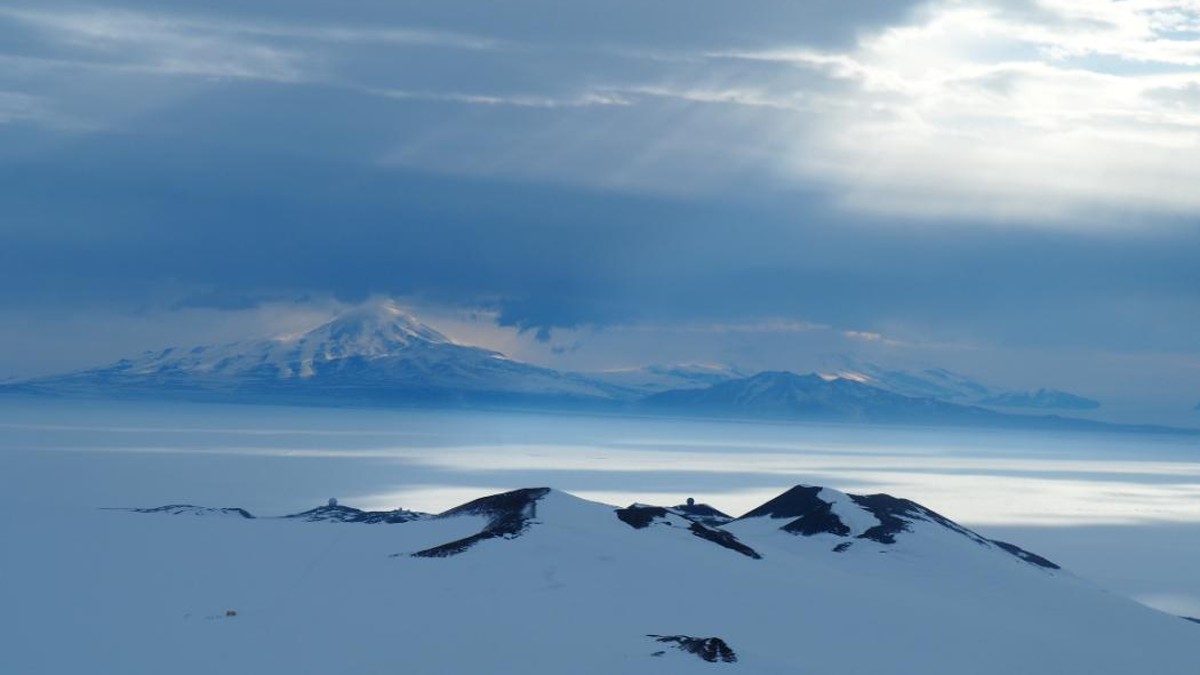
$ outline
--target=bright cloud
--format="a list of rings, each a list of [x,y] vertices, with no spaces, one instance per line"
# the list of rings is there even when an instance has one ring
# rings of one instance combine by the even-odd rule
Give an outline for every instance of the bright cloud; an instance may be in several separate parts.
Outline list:
[[[786,168],[796,176],[833,182],[844,204],[867,211],[924,216],[978,217],[1035,222],[1087,220],[1090,226],[1103,226],[1104,215],[1127,210],[1193,213],[1200,210],[1200,193],[1193,188],[1200,179],[1200,112],[1190,102],[1200,85],[1200,36],[1197,31],[1197,5],[1192,2],[1084,2],[1047,0],[1021,12],[1001,4],[952,1],[933,3],[910,24],[890,28],[864,39],[848,53],[823,53],[801,48],[716,54],[720,57],[785,63],[822,73],[847,87],[829,99],[823,113],[799,123]]]
[[[200,339],[183,313],[175,337],[124,316],[141,307],[253,305],[257,298],[332,298],[351,303],[375,294],[419,299],[424,309],[490,308],[484,319],[460,322],[465,336],[522,358],[564,369],[614,368],[648,363],[717,362],[755,369],[814,370],[829,353],[909,367],[946,366],[1015,388],[1090,388],[1111,416],[1122,402],[1140,407],[1120,419],[1194,424],[1198,280],[1195,263],[1200,205],[1200,8],[1186,0],[874,0],[849,4],[771,0],[697,5],[686,0],[495,4],[482,12],[465,0],[335,5],[320,2],[175,4],[152,0],[7,0],[0,7],[0,197],[5,206],[0,245],[0,304],[12,318],[0,377],[78,367],[152,347]],[[131,330],[34,332],[24,327],[47,306],[63,318],[37,318],[38,326],[74,326],[59,304],[93,305],[101,298]],[[1114,355],[1137,352],[1153,357],[1136,374]]]
[[[690,45],[643,44],[621,34],[565,46],[549,38],[506,38],[502,21],[495,35],[385,23],[376,25],[209,17],[108,9],[0,8],[0,19],[69,51],[26,58],[30,62],[163,75],[334,87],[401,105],[440,105],[526,110],[527,119],[507,117],[483,128],[474,117],[449,115],[418,137],[383,150],[376,162],[453,173],[518,175],[618,189],[675,193],[711,191],[754,175],[776,175],[786,186],[821,186],[848,209],[886,215],[1104,226],[1115,213],[1193,214],[1200,211],[1200,163],[1193,161],[1200,144],[1200,13],[1192,0],[1042,0],[1018,3],[994,0],[932,0],[891,25],[864,27],[860,39],[846,47],[818,46],[811,36],[756,46],[735,35],[710,34],[708,51]],[[430,51],[420,69],[391,49],[490,53],[489,59],[449,61]],[[426,77],[425,67],[445,67],[447,77]]]
[[[92,58],[82,59],[75,65],[121,69],[170,75],[193,75],[292,82],[303,79],[302,57],[299,53],[251,40],[241,39],[217,26],[137,13],[107,11],[47,12],[0,9],[0,17],[17,22],[66,46],[83,50]]]
[[[480,50],[498,48],[498,40],[464,34],[395,26],[382,28],[327,25],[320,26],[207,19],[193,16],[98,9],[54,11],[0,8],[0,19],[12,20],[57,42],[83,50],[91,58],[80,58],[73,65],[122,69],[168,75],[184,75],[297,83],[320,79],[323,62],[313,44],[350,45],[374,44]]]
[[[22,123],[37,125],[54,129],[79,131],[88,129],[86,124],[54,109],[53,104],[42,97],[16,92],[0,91],[0,125]]]

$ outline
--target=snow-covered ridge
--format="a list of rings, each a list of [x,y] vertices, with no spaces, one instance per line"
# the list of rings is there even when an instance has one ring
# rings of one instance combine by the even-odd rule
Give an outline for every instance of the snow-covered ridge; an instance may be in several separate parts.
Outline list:
[[[338,504],[335,500],[330,500],[327,504],[306,511],[279,517],[285,519],[313,522],[359,523],[368,524],[395,524],[432,517],[428,514],[400,509],[389,511],[366,511]],[[107,510],[121,510],[143,514],[184,515],[200,517],[234,517],[250,520],[259,518],[242,507],[210,507],[185,504],[173,504],[158,507],[140,508],[107,508]]]
[[[1034,391],[1006,391],[964,375],[941,368],[928,368],[917,370],[903,370],[860,361],[844,355],[827,357],[824,377],[850,380],[909,397],[927,397],[960,404],[1032,410],[1091,410],[1100,407],[1100,402],[1071,393],[1045,388]]]
[[[759,675],[801,673],[905,675],[1058,675],[1062,673],[1194,675],[1197,626],[1101,590],[1014,546],[995,542],[914,502],[886,495],[856,495],[800,484],[734,521],[699,502],[673,506],[598,504],[550,488],[528,488],[487,496],[433,516],[404,510],[369,512],[331,503],[289,517],[251,517],[245,511],[178,505],[155,509],[25,514],[9,522],[30,546],[7,558],[0,585],[10,617],[0,668],[4,672],[119,672],[125,675],[284,672],[413,672],[428,675],[475,673],[682,675],[718,670]],[[63,634],[72,636],[71,650],[59,649]]]
[[[439,514],[438,518],[454,518],[462,516],[479,516],[486,519],[486,526],[478,532],[469,536],[412,553],[414,557],[440,558],[461,554],[479,542],[497,538],[515,539],[525,532],[536,519],[538,502],[552,491],[548,488],[528,488],[481,498]]]
[[[624,508],[607,508],[616,520],[636,530],[663,528],[679,530],[755,560],[764,556],[738,536],[751,540],[775,532],[833,542],[830,552],[845,553],[853,543],[890,548],[915,533],[956,534],[943,542],[971,544],[1046,570],[1059,570],[1059,565],[1011,544],[990,540],[916,503],[884,494],[852,495],[821,486],[798,485],[734,520],[708,505],[695,503],[666,507],[636,503]],[[326,505],[281,518],[314,522],[401,524],[426,519],[442,520],[470,516],[481,517],[484,526],[473,534],[411,553],[414,557],[449,557],[465,553],[477,544],[492,539],[516,539],[541,522],[538,505],[550,501],[549,514],[543,506],[542,515],[556,520],[585,500],[545,487],[521,489],[480,498],[435,515],[400,509],[370,513],[331,501]],[[129,509],[138,513],[181,515],[238,515],[249,520],[256,517],[243,509],[175,505],[153,508]],[[597,505],[591,505],[589,516],[594,517]]]
[[[597,373],[565,372],[512,359],[494,350],[457,343],[409,314],[393,302],[385,301],[354,308],[306,332],[223,345],[165,349],[95,369],[0,384],[0,394],[34,395],[295,405],[449,408],[502,408],[711,417],[996,427],[1102,429],[1198,433],[1194,430],[1118,425],[1064,417],[1007,414],[987,408],[977,395],[985,389],[947,371],[927,370],[920,377],[898,371],[841,372],[836,376],[770,370],[747,376],[731,367],[711,364],[660,365]],[[1044,390],[1019,400],[1062,401],[1070,395]]]
[[[187,504],[173,504],[158,507],[146,508],[116,509],[111,510],[126,510],[137,513],[154,514],[183,515],[202,517],[230,517],[246,519],[255,519],[253,515],[244,509],[233,507],[206,507]]]
[[[398,524],[430,517],[428,514],[401,509],[397,509],[389,511],[366,511],[338,504],[336,500],[331,499],[327,504],[313,509],[283,517],[289,519],[301,520],[308,522],[328,522],[378,524]]]

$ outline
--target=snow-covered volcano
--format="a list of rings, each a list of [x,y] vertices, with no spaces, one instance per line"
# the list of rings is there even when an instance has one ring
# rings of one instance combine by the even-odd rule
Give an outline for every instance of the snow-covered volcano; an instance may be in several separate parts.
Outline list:
[[[164,349],[101,368],[23,383],[26,389],[52,392],[160,395],[178,393],[191,396],[207,394],[224,399],[238,395],[279,399],[337,398],[346,401],[419,401],[424,403],[557,400],[602,401],[629,395],[623,388],[513,360],[496,351],[457,343],[416,319],[391,301],[380,301],[349,310],[326,323],[301,333],[215,346]]]
[[[8,617],[3,672],[238,673],[480,673],[579,674],[715,672],[910,675],[1193,674],[1200,627],[1110,594],[1011,544],[993,541],[913,502],[884,495],[850,495],[826,488],[800,485],[733,521],[704,505],[612,507],[546,488],[529,488],[485,497],[433,516],[409,511],[365,512],[333,504],[292,517],[256,517],[244,512],[188,506],[74,514],[69,521],[35,513],[20,521],[11,541],[40,543],[8,558],[0,586]],[[71,649],[60,649],[62,636],[71,636]]]
[[[222,345],[164,349],[101,367],[68,374],[0,384],[0,394],[13,394],[343,406],[508,407],[551,410],[584,410],[626,413],[859,422],[1007,426],[1043,428],[1103,428],[1102,423],[1066,418],[1003,414],[978,405],[962,405],[926,395],[906,395],[854,374],[838,376],[768,371],[749,376],[731,367],[707,364],[676,364],[594,372],[566,372],[518,361],[494,350],[458,343],[407,313],[390,300],[359,306],[305,332]]]
[[[219,378],[310,379],[357,362],[377,362],[404,356],[410,360],[439,353],[459,355],[465,348],[476,358],[503,358],[494,352],[460,347],[438,331],[420,322],[393,303],[385,301],[352,309],[306,332],[216,346],[200,346],[184,350],[172,348],[146,353],[138,359],[120,362],[125,372],[132,376],[183,375],[202,378]]]

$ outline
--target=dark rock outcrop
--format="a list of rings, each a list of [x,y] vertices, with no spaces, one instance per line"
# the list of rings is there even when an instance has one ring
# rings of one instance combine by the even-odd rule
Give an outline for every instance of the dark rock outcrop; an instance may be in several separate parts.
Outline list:
[[[898,535],[910,531],[914,522],[921,522],[935,524],[962,536],[980,546],[998,549],[1032,565],[1049,570],[1061,569],[1058,565],[1047,559],[1008,543],[988,539],[915,502],[885,494],[847,495],[854,504],[874,517],[879,523],[858,534],[854,538],[889,545],[895,544]],[[742,516],[738,520],[760,517],[791,520],[779,528],[790,533],[805,536],[830,534],[840,537],[852,537],[852,530],[838,515],[832,504],[819,497],[823,487],[798,485]],[[834,552],[846,552],[850,547],[850,543],[844,542],[833,547]]]
[[[725,530],[707,525],[698,520],[692,520],[672,509],[647,505],[636,504],[615,511],[618,519],[636,529],[646,529],[658,521],[669,527],[675,527],[667,518],[672,515],[689,523],[688,530],[695,536],[754,559],[761,559],[761,555],[755,550],[739,541],[733,534]]]
[[[436,518],[447,518],[465,515],[484,516],[490,519],[484,529],[473,535],[411,554],[415,557],[437,558],[458,555],[481,541],[496,538],[514,539],[522,535],[536,515],[536,502],[550,492],[550,488],[526,488],[481,498],[439,514]]]
[[[716,637],[699,638],[683,635],[651,635],[646,636],[656,640],[656,642],[670,644],[676,648],[687,653],[693,654],[705,661],[712,663],[734,663],[738,661],[736,654],[723,639]]]
[[[207,507],[185,504],[175,504],[149,508],[139,508],[123,509],[134,513],[180,515],[207,516],[233,516],[245,519],[252,519],[256,517],[244,509],[233,507]]]
[[[615,510],[618,519],[636,529],[643,529],[650,526],[655,519],[665,518],[669,512],[666,508],[662,507],[634,504],[629,507]]]
[[[390,511],[366,511],[351,507],[335,504],[330,504],[299,513],[283,516],[287,519],[294,519],[309,522],[330,522],[376,524],[398,524],[431,517],[427,514],[400,509]]]
[[[719,527],[732,521],[732,517],[707,504],[692,502],[691,500],[687,503],[670,507],[670,510],[684,517],[708,526]]]

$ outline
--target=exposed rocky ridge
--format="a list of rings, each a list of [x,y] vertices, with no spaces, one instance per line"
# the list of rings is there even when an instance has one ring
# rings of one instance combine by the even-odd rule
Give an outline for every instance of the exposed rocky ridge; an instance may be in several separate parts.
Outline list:
[[[149,508],[139,508],[121,509],[137,513],[152,514],[207,516],[232,516],[247,519],[255,519],[254,515],[242,508],[230,507],[208,507],[183,504],[175,504]]]
[[[635,504],[615,511],[617,518],[635,529],[645,529],[657,524],[669,527],[678,527],[685,528],[695,536],[754,559],[761,559],[761,555],[752,548],[739,541],[735,535],[717,527],[711,527],[701,520],[664,507]]]
[[[325,505],[299,513],[282,516],[278,518],[311,522],[324,522],[378,524],[397,524],[432,517],[428,514],[399,509],[388,511],[366,511],[332,502]],[[255,515],[242,508],[222,508],[178,504],[147,508],[138,508],[124,509],[132,512],[149,514],[212,516],[235,516],[247,519],[256,519]]]
[[[743,521],[762,518],[787,521],[777,529],[806,538],[821,535],[870,541],[884,545],[896,545],[898,537],[911,531],[917,522],[932,524],[983,547],[996,549],[1034,566],[1052,570],[1061,569],[1055,563],[1012,544],[989,539],[915,502],[885,494],[851,495],[820,487],[800,485],[792,488],[736,520]],[[853,542],[839,542],[834,548],[834,552],[845,552]]]
[[[718,510],[707,504],[697,503],[690,499],[688,503],[670,507],[670,510],[680,515],[705,525],[718,527],[732,521],[733,517]]]
[[[29,521],[30,542],[51,548],[43,578],[20,549],[8,562],[19,565],[5,589],[22,621],[41,620],[47,628],[74,619],[75,598],[97,592],[105,601],[77,635],[91,661],[103,664],[114,643],[138,661],[121,672],[177,672],[178,644],[200,657],[234,651],[235,657],[183,664],[189,674],[236,670],[250,662],[255,671],[270,672],[285,657],[288,670],[453,673],[491,672],[515,663],[528,672],[678,675],[724,669],[761,673],[952,673],[1052,675],[1066,662],[1095,675],[1187,675],[1194,672],[1195,625],[1147,608],[986,539],[911,501],[879,496],[861,497],[801,484],[722,527],[707,527],[672,508],[638,504],[623,510],[544,488],[517,490],[478,499],[437,515],[384,527],[363,527],[341,520],[327,526],[280,518],[199,518],[110,511],[71,516],[87,525],[68,536],[54,536],[50,523],[71,526],[64,518]],[[54,654],[50,637],[25,647],[44,632],[18,634],[19,672],[34,672]],[[812,525],[807,536],[784,527],[805,517]],[[758,559],[710,543],[751,546]],[[95,583],[97,571],[120,576],[109,585]],[[394,636],[421,636],[395,650]],[[76,658],[53,672],[80,672]],[[816,512],[838,525],[821,531]],[[165,645],[143,639],[145,634],[164,635]],[[61,562],[75,565],[71,574],[61,574]]]
[[[831,549],[837,553],[847,552],[855,541],[869,541],[882,546],[893,546],[919,522],[952,533],[976,545],[1006,554],[1023,562],[1047,570],[1060,569],[1054,562],[1007,542],[991,540],[915,502],[883,494],[851,495],[818,486],[797,485],[734,520],[708,505],[693,503],[672,507],[637,504],[613,510],[616,518],[637,531],[658,526],[685,530],[699,538],[753,559],[762,559],[763,553],[738,538],[739,525],[756,520],[781,521],[776,530],[805,538],[829,536],[839,540]],[[476,499],[435,516],[401,509],[390,511],[366,511],[338,504],[332,499],[329,504],[282,518],[312,522],[399,524],[420,520],[478,516],[485,518],[485,525],[477,533],[409,554],[415,557],[435,558],[459,555],[485,539],[517,539],[536,521],[538,503],[552,491],[548,487],[520,489]],[[251,520],[256,517],[241,508],[214,508],[189,505],[168,505],[163,507],[126,509],[137,513],[152,514],[234,516]]]
[[[283,518],[315,522],[330,522],[376,524],[397,524],[430,517],[430,514],[415,512],[403,509],[397,509],[389,511],[366,511],[332,502],[326,505],[298,513],[285,516]]]
[[[495,538],[513,539],[520,536],[536,516],[537,502],[550,492],[550,488],[526,488],[481,498],[439,514],[435,517],[442,519],[465,515],[482,516],[489,518],[486,527],[474,535],[410,554],[414,557],[448,557],[462,553],[479,542]]]
[[[717,637],[700,638],[683,635],[673,635],[667,636],[650,634],[646,637],[654,638],[657,642],[671,644],[676,648],[684,652],[695,655],[705,661],[712,663],[734,663],[738,661],[737,655],[728,645],[725,641]],[[654,655],[662,655],[661,651]]]

